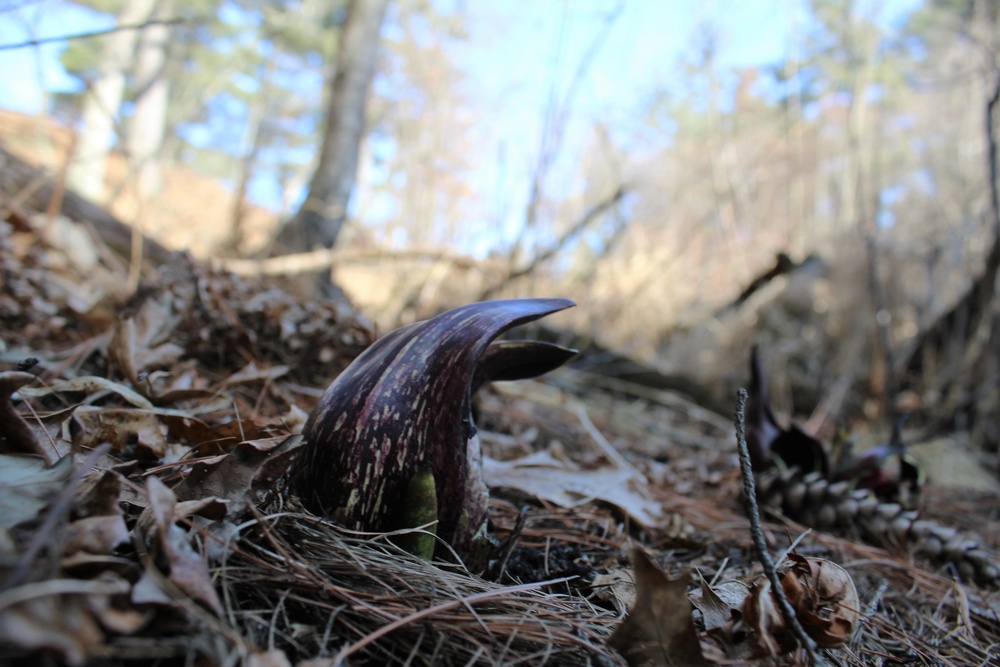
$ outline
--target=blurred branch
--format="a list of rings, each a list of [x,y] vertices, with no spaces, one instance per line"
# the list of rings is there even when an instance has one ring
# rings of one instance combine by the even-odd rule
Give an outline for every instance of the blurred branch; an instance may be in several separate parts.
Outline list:
[[[996,253],[997,248],[1000,244],[1000,190],[998,190],[998,174],[997,145],[994,116],[997,104],[1000,103],[1000,74],[994,84],[994,90],[987,105],[986,116],[986,135],[988,147],[989,190],[990,194],[991,214],[995,236],[994,251],[991,255]]]
[[[412,259],[433,262],[445,260],[460,268],[478,268],[481,262],[463,255],[438,251],[410,250],[395,252],[380,250],[349,250],[332,248],[277,256],[264,259],[215,258],[211,260],[213,268],[225,270],[241,276],[270,275],[290,275],[315,272],[333,267],[339,264],[356,263],[371,261]]]
[[[92,38],[130,30],[141,30],[152,25],[175,25],[196,22],[198,18],[184,18],[176,17],[167,19],[154,19],[137,24],[121,25],[106,29],[89,32],[34,39],[12,44],[0,44],[0,50],[11,50],[42,45],[50,43]]]
[[[580,86],[585,79],[597,55],[606,42],[624,7],[624,2],[619,2],[615,8],[609,12],[601,28],[594,37],[579,62],[561,103],[556,108],[555,91],[551,90],[544,116],[538,161],[534,172],[523,226],[509,253],[510,265],[515,260],[527,230],[535,226],[538,215],[538,210],[549,172],[561,150],[570,111]]]
[[[599,202],[591,208],[558,239],[546,249],[536,255],[532,260],[519,269],[509,268],[507,275],[483,290],[480,295],[480,299],[487,299],[514,280],[532,273],[543,263],[551,259],[571,241],[585,230],[592,222],[619,202],[627,192],[620,184],[611,196]]]
[[[966,400],[963,395],[969,392],[973,373],[977,365],[982,365],[981,370],[994,362],[991,345],[992,336],[989,325],[995,316],[992,309],[992,303],[998,289],[997,283],[1000,276],[1000,191],[998,187],[998,164],[995,119],[996,108],[1000,101],[1000,75],[998,75],[985,110],[985,137],[988,148],[988,184],[990,195],[990,215],[994,236],[982,270],[955,305],[933,322],[919,337],[908,354],[900,357],[906,361],[903,369],[909,374],[918,376],[925,392],[931,388],[944,392],[944,398],[933,408],[937,419],[949,420]],[[929,377],[928,359],[937,360],[937,370]]]

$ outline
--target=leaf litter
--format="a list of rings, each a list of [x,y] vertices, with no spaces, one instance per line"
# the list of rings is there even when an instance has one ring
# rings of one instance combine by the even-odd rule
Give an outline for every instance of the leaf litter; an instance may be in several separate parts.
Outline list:
[[[302,510],[283,489],[306,414],[332,379],[375,338],[369,322],[346,306],[302,301],[275,287],[214,272],[179,254],[127,303],[120,302],[124,277],[118,264],[97,263],[88,282],[69,264],[43,261],[54,250],[0,223],[0,268],[8,287],[0,306],[0,656],[28,660],[46,653],[67,664],[188,663],[265,665],[362,664],[795,664],[801,657],[784,633],[754,564],[745,520],[740,513],[731,433],[700,411],[645,395],[637,418],[636,399],[580,389],[579,371],[558,371],[552,380],[485,387],[477,399],[477,417],[486,453],[493,534],[509,545],[510,558],[493,581],[471,575],[459,565],[414,559],[383,535],[348,531]],[[830,534],[809,533],[782,570],[801,617],[834,647],[823,652],[831,664],[862,665],[884,660],[922,664],[987,664],[1000,639],[996,593],[958,582],[908,557]],[[768,540],[778,548],[806,529],[780,517],[768,524]],[[827,567],[846,576],[859,602],[825,580]],[[30,374],[15,369],[27,358],[38,359]],[[595,431],[611,441],[594,447]],[[645,553],[676,574],[668,577]]]

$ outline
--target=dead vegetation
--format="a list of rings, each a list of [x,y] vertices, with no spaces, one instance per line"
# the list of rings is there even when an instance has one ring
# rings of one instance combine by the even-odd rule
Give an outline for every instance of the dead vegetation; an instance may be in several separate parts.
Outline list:
[[[0,484],[0,653],[11,663],[311,665],[366,664],[624,664],[614,645],[640,663],[651,655],[629,653],[639,639],[610,640],[634,598],[630,545],[641,545],[669,575],[694,570],[692,584],[656,592],[672,610],[690,609],[693,632],[674,633],[689,646],[695,638],[706,660],[720,664],[792,664],[805,659],[774,622],[748,621],[746,604],[763,605],[748,522],[741,509],[739,476],[731,420],[669,391],[611,381],[576,368],[555,372],[545,380],[485,388],[474,406],[487,460],[493,534],[502,542],[488,577],[476,577],[458,565],[414,559],[383,536],[348,531],[304,511],[284,489],[287,468],[301,446],[300,427],[324,388],[375,336],[366,317],[343,306],[298,300],[275,287],[216,272],[183,255],[150,270],[141,288],[129,296],[123,261],[95,235],[85,233],[62,245],[44,232],[60,221],[9,207],[0,226],[0,359],[3,365]],[[880,549],[843,534],[814,531],[776,513],[764,525],[769,548],[838,563],[851,575],[860,599],[860,620],[845,646],[820,652],[829,664],[987,665],[995,661],[1000,638],[997,593],[899,549]],[[931,485],[922,492],[922,509],[939,520],[961,523],[997,554],[996,496],[940,490]],[[662,628],[657,605],[634,607],[631,618]],[[671,638],[653,647],[682,655]]]

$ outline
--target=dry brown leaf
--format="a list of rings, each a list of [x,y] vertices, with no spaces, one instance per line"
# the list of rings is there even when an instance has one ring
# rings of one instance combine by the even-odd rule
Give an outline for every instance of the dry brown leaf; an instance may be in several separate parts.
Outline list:
[[[128,446],[136,446],[146,451],[137,452],[136,457],[160,459],[166,454],[169,444],[166,437],[167,430],[154,413],[148,410],[125,408],[101,408],[90,406],[80,406],[74,414],[73,419],[78,429],[74,438],[74,445],[77,449],[94,447],[105,442],[110,444],[120,452]]]
[[[751,595],[746,600],[743,610],[743,617],[747,624],[754,630],[758,645],[770,656],[776,656],[783,652],[791,650],[797,646],[797,642],[787,629],[769,580],[762,577],[755,582]]]
[[[631,470],[611,467],[588,470],[567,469],[566,465],[553,458],[542,460],[535,455],[521,459],[501,462],[484,456],[483,466],[484,476],[488,486],[516,489],[534,497],[565,507],[574,507],[595,500],[603,501],[617,507],[644,526],[651,527],[656,526],[662,518],[662,506],[649,498],[644,481]]]
[[[619,612],[623,614],[634,605],[636,597],[635,584],[631,570],[616,569],[604,574],[597,574],[594,578],[592,585],[595,595],[599,599],[611,602]]]
[[[115,471],[106,471],[102,473],[90,473],[81,482],[74,493],[75,506],[78,513],[84,516],[113,516],[122,514],[121,508],[119,504],[122,488],[122,482],[120,477]]]
[[[113,392],[135,407],[148,410],[153,410],[154,406],[147,398],[122,384],[97,376],[81,376],[70,379],[53,381],[46,387],[27,387],[20,390],[23,396],[40,397],[56,393],[82,393],[89,396],[93,394],[104,392]]]
[[[193,599],[201,602],[217,613],[221,613],[222,607],[213,585],[205,558],[191,547],[188,540],[188,533],[175,525],[177,500],[173,492],[155,477],[150,476],[147,480],[146,488],[149,499],[149,505],[143,515],[148,512],[157,528],[157,543],[169,566],[168,579],[179,589]]]
[[[222,387],[226,387],[246,383],[261,381],[272,381],[287,374],[291,368],[286,365],[277,365],[263,368],[259,368],[254,362],[250,362],[249,364],[226,379],[221,384]]]
[[[86,598],[88,607],[103,627],[119,635],[130,635],[142,629],[154,616],[154,612],[148,609],[140,611],[129,605],[127,594],[132,586],[124,579],[111,571],[104,571],[96,579],[112,586],[119,586],[123,589],[123,593],[119,595],[91,595]]]
[[[165,303],[155,298],[145,298],[136,313],[130,309],[124,311],[116,318],[112,330],[112,337],[108,347],[109,356],[121,372],[136,388],[145,393],[138,375],[153,368],[170,366],[182,357],[184,352],[182,347],[167,340],[181,319],[172,313],[172,299],[169,292],[161,292],[159,296]]]
[[[24,372],[10,371],[0,373],[0,454],[31,454],[39,456],[51,463],[49,451],[43,447],[27,424],[10,402],[12,394],[31,382],[35,380],[35,376]]]
[[[47,468],[44,460],[34,456],[9,454],[0,454],[0,528],[8,530],[20,524],[35,518],[66,485],[72,469],[71,457],[65,457],[52,466]]]
[[[699,577],[699,587],[690,598],[692,603],[701,613],[704,626],[706,630],[710,630],[724,627],[732,621],[732,606],[724,600],[708,583],[703,577]]]
[[[170,434],[174,437],[188,442],[194,445],[201,445],[209,442],[211,447],[207,446],[198,447],[198,454],[209,454],[220,453],[225,451],[247,437],[256,437],[252,431],[249,435],[244,435],[245,424],[235,419],[225,423],[212,425],[198,418],[187,416],[165,416],[162,420],[168,426]]]
[[[83,518],[75,521],[66,528],[66,542],[63,548],[62,556],[66,557],[82,552],[98,555],[108,555],[114,552],[118,546],[129,542],[129,532],[123,517],[119,515],[106,515]]]
[[[7,606],[0,610],[0,644],[8,644],[27,650],[44,650],[53,652],[68,665],[82,665],[90,652],[103,642],[103,633],[87,607],[85,598],[77,595],[40,595]]]
[[[702,654],[697,632],[692,617],[692,610],[687,591],[690,573],[670,581],[641,548],[635,546],[630,554],[635,571],[637,597],[634,607],[609,640],[609,645],[623,655],[631,667],[650,666],[695,667],[707,667],[708,663]]]
[[[231,520],[236,520],[252,506],[274,493],[278,481],[287,474],[288,467],[303,442],[300,435],[287,435],[239,443],[230,453],[195,463],[187,476],[175,489],[179,498],[186,499],[216,498],[229,501],[229,515]]]
[[[781,574],[782,588],[804,630],[821,648],[841,647],[851,639],[858,624],[860,603],[853,580],[844,569],[828,560],[816,558],[808,558],[793,553],[788,556],[793,565]],[[798,646],[798,641],[788,629],[769,581],[762,577],[754,585],[752,593],[746,600],[743,611],[745,621],[755,631],[759,645],[772,656],[793,650]]]
[[[856,629],[859,618],[860,601],[853,579],[842,567],[826,559],[808,558],[793,553],[788,556],[794,565],[783,575],[782,584],[807,634],[815,640],[820,647],[831,648],[842,646],[850,640]],[[793,588],[798,592],[793,596],[789,590]]]

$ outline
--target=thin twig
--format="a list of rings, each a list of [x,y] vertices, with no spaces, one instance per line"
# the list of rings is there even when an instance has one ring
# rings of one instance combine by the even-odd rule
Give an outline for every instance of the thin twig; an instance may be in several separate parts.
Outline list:
[[[774,595],[778,602],[784,620],[804,648],[812,665],[817,666],[826,665],[817,652],[817,645],[802,627],[790,603],[784,593],[777,571],[776,565],[767,548],[756,498],[755,481],[750,456],[745,437],[745,408],[748,395],[747,390],[741,387],[738,391],[736,415],[736,431],[741,473],[746,501],[747,514],[751,524],[751,533],[760,563],[769,582]]]
[[[111,28],[88,32],[33,39],[11,44],[0,44],[0,51],[17,49],[42,45],[50,43],[92,38],[129,30],[141,30],[154,25],[174,25],[186,23],[192,23],[197,20],[177,17],[166,19],[152,19],[143,23],[115,26]]]
[[[505,572],[508,561],[518,543],[527,521],[529,508],[527,505],[520,508],[515,524],[510,534],[505,541],[501,549],[501,553],[496,563],[494,570],[494,579],[498,582],[501,580]]]

